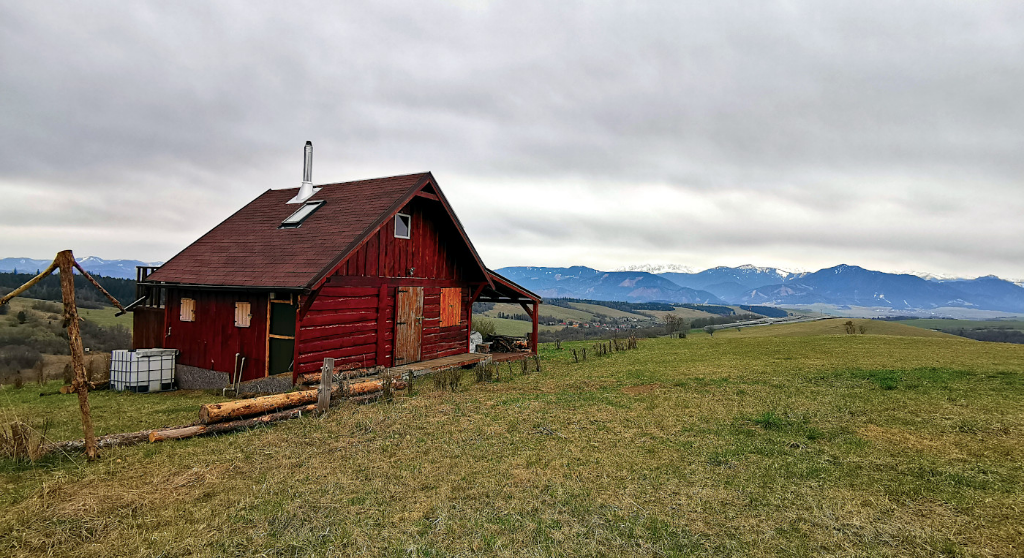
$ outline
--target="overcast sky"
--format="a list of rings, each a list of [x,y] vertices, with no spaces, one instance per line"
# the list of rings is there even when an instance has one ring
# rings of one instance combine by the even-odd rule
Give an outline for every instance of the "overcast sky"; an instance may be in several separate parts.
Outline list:
[[[331,2],[32,2],[0,0],[0,256],[45,258],[66,247],[80,255],[164,261],[267,188],[296,188],[301,180],[303,143],[313,140],[315,184],[432,170],[488,266],[577,264],[606,269],[642,263],[670,263],[699,268],[746,263],[811,270],[846,262],[880,270],[1024,278],[1024,2],[649,2]]]

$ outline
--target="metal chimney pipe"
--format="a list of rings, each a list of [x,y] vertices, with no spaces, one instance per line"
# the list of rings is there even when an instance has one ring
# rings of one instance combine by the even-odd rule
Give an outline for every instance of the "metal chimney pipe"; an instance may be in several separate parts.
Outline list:
[[[312,164],[312,145],[311,141],[307,141],[304,148],[304,163],[303,180],[298,193],[291,203],[302,203],[312,196],[314,192],[311,180]]]
[[[304,148],[304,162],[303,183],[311,183],[312,161],[312,145],[311,141],[307,141]]]

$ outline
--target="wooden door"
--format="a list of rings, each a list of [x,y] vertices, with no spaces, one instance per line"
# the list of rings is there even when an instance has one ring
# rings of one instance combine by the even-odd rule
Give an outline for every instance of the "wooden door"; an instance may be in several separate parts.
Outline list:
[[[418,362],[421,356],[421,346],[423,311],[423,287],[399,287],[397,290],[395,320],[395,366]]]

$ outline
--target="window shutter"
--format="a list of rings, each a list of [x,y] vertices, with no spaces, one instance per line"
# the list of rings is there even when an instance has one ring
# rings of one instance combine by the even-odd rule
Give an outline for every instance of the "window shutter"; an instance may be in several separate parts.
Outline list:
[[[251,302],[236,302],[235,307],[235,327],[246,328],[250,327],[251,321]]]
[[[458,326],[461,322],[461,310],[462,288],[443,288],[441,291],[441,306],[440,327]]]
[[[185,322],[195,322],[195,300],[190,298],[180,298],[180,321]]]

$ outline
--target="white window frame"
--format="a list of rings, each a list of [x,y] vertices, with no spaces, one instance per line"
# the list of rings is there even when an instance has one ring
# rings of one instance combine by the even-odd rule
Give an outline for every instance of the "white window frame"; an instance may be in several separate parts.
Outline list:
[[[406,239],[411,239],[411,230],[412,222],[411,215],[402,213],[397,213],[395,219],[395,225],[394,234],[395,238]],[[407,231],[408,233],[404,236],[400,235],[398,231],[398,224],[401,217],[407,218]]]
[[[179,318],[181,322],[194,322],[195,318],[196,300],[185,296],[180,299],[180,307]]]
[[[251,320],[252,316],[251,309],[251,302],[235,302],[235,326],[241,328],[247,328],[251,327]]]

